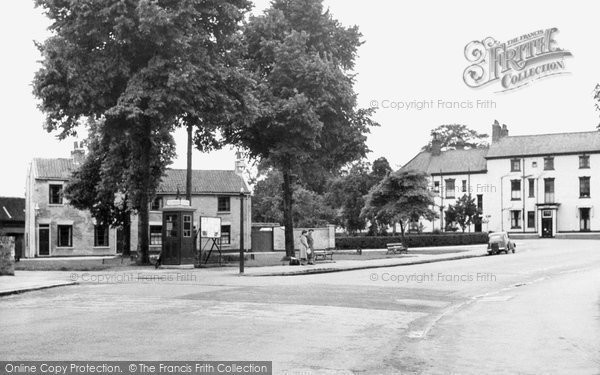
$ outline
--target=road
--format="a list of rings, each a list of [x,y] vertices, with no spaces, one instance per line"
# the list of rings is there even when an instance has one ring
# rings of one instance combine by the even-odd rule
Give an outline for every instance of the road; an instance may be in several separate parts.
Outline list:
[[[239,277],[233,269],[221,270],[213,269],[147,272],[145,281],[127,273],[102,272],[78,274],[80,285],[0,298],[0,358],[26,360],[273,360],[275,372],[291,374],[410,373],[569,373],[600,374],[600,241],[576,240],[517,240],[517,253],[427,264],[290,277]]]

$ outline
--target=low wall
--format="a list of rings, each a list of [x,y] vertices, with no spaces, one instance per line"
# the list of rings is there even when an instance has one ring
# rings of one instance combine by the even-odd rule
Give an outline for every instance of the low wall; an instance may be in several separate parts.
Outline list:
[[[14,260],[13,258],[15,242],[14,241],[14,237],[11,237],[0,235],[0,276],[4,276],[8,275],[10,276],[14,276]]]
[[[315,228],[294,228],[294,248],[298,251],[301,247],[300,240],[301,232],[304,230],[313,229],[314,248],[318,250],[335,248],[335,225],[329,225],[325,227]],[[285,236],[284,227],[273,227],[274,235],[274,251],[285,251]]]

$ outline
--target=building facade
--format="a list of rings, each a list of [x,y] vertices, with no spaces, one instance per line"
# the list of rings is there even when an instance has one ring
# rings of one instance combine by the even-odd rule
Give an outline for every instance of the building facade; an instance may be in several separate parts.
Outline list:
[[[496,123],[492,127],[492,141],[488,149],[437,151],[433,149],[431,153],[420,153],[401,169],[424,171],[430,175],[432,189],[436,194],[436,208],[444,212],[456,200],[452,198],[464,193],[465,180],[470,193],[476,200],[482,211],[482,224],[476,228],[472,226],[471,231],[503,231],[541,237],[552,237],[586,233],[600,232],[600,220],[594,208],[600,205],[598,186],[600,178],[600,131],[534,135],[522,136],[510,136],[507,128]],[[428,229],[441,229],[434,221],[423,224]],[[456,172],[466,167],[470,168],[468,174]]]
[[[34,159],[30,164],[27,176],[25,204],[25,243],[23,257],[81,256],[96,256],[115,255],[123,249],[125,235],[118,229],[97,225],[95,220],[88,211],[79,210],[71,206],[62,192],[72,173],[84,161],[85,153],[81,144],[77,144],[69,159]],[[194,170],[192,179],[193,191],[191,204],[195,209],[193,226],[199,229],[199,216],[221,217],[221,242],[223,249],[239,249],[240,239],[240,202],[244,196],[245,248],[250,248],[251,209],[250,194],[247,185],[239,172],[235,170]],[[149,235],[150,251],[158,253],[161,248],[162,218],[161,207],[168,199],[183,198],[179,192],[185,192],[185,170],[167,170],[159,186],[156,197],[150,207],[150,220]],[[133,214],[130,236],[130,249],[135,252],[138,248],[138,218]],[[238,160],[235,168],[240,168]]]
[[[0,237],[2,235],[14,238],[14,251],[17,258],[22,256],[24,245],[25,221],[25,198],[7,197],[0,197]]]

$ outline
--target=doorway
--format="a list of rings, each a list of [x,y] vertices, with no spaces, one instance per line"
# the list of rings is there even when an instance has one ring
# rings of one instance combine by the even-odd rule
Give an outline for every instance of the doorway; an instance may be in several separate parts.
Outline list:
[[[50,231],[49,224],[40,224],[38,230],[38,240],[39,242],[38,255],[42,256],[46,256],[50,255]]]
[[[549,238],[553,237],[553,220],[550,216],[550,218],[542,218],[542,237]]]

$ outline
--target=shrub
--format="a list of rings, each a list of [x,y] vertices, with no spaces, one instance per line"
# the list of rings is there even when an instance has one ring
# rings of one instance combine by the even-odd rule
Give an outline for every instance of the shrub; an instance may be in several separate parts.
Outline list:
[[[447,246],[463,245],[480,244],[484,244],[488,242],[488,234],[484,232],[472,233],[456,233],[437,233],[415,234],[408,234],[405,236],[406,244],[409,248],[422,247]],[[360,247],[362,249],[384,249],[388,243],[402,242],[402,236],[361,236],[345,237],[336,237],[336,249],[355,249]]]

